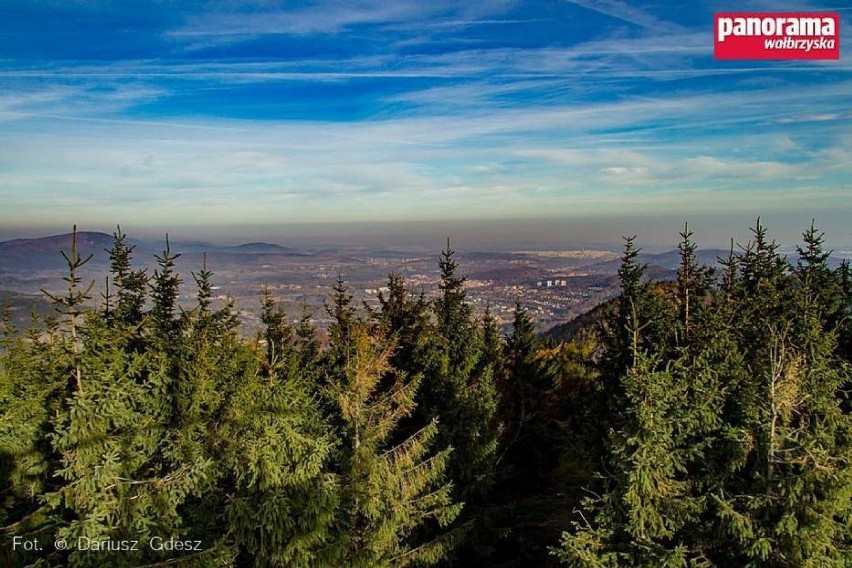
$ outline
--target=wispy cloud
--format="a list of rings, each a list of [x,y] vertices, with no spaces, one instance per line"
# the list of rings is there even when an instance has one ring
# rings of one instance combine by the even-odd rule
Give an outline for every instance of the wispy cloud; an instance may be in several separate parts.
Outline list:
[[[709,208],[707,191],[747,191],[735,199],[739,206],[755,206],[782,191],[790,194],[796,183],[822,181],[821,196],[831,197],[834,181],[852,175],[848,160],[842,169],[825,168],[843,158],[845,139],[839,134],[823,139],[833,145],[816,152],[803,152],[796,141],[754,137],[751,143],[736,129],[711,138],[703,136],[658,137],[656,128],[641,129],[662,122],[680,122],[681,131],[689,131],[701,108],[736,110],[743,99],[734,93],[696,97],[588,105],[584,108],[516,111],[499,116],[456,117],[451,128],[441,116],[352,123],[201,122],[195,130],[168,124],[123,123],[97,130],[68,127],[63,133],[18,135],[15,147],[5,148],[0,175],[5,192],[24,186],[34,201],[43,200],[62,187],[76,195],[73,202],[63,202],[57,212],[83,214],[119,194],[124,205],[109,208],[112,215],[176,222],[190,210],[201,220],[223,212],[243,222],[256,217],[272,220],[367,219],[377,215],[427,219],[441,214],[450,202],[456,215],[478,215],[486,202],[491,215],[502,215],[590,211],[606,202],[608,210],[621,212],[672,208],[673,190],[678,192],[681,210],[691,210],[684,200]],[[754,102],[732,117],[744,119],[769,101],[784,105],[795,98],[795,91],[753,93]],[[731,205],[724,199],[711,206],[717,209]],[[792,195],[794,203],[806,203],[804,196]],[[613,127],[629,128],[628,132],[608,132]],[[212,137],[203,127],[219,128]],[[168,210],[156,205],[168,201]]]
[[[372,0],[362,0],[355,2],[343,2],[335,0],[323,0],[298,9],[276,9],[247,13],[243,11],[220,11],[193,16],[185,26],[167,32],[165,37],[181,41],[190,40],[189,49],[196,50],[226,43],[240,42],[261,36],[278,35],[288,36],[333,35],[356,29],[373,27],[383,31],[410,32],[482,25],[496,25],[527,22],[531,19],[499,19],[487,17],[503,13],[513,3],[502,0],[487,0],[483,2],[461,4],[444,0],[429,2],[406,0],[387,2]]]
[[[749,210],[823,206],[842,211],[852,172],[849,62],[722,63],[711,59],[711,10],[702,6],[704,19],[679,17],[678,5],[645,6],[613,0],[576,0],[543,6],[498,0],[472,4],[322,0],[292,8],[263,3],[180,11],[146,23],[145,32],[124,34],[116,51],[95,54],[71,43],[58,55],[48,41],[20,47],[21,53],[0,50],[0,181],[1,221],[91,219],[111,223],[128,219],[150,224],[345,220],[536,216],[570,214]],[[98,7],[85,7],[88,20],[96,19]]]
[[[681,26],[660,19],[639,7],[617,0],[565,0],[571,3],[593,11],[598,12],[625,22],[649,29],[661,34],[683,30]]]

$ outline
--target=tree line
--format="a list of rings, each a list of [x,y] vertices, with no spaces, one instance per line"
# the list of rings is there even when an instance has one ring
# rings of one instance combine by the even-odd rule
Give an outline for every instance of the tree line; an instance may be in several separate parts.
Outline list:
[[[450,244],[439,256],[440,282],[435,298],[412,292],[402,277],[392,273],[375,309],[356,307],[343,279],[338,279],[326,307],[332,321],[326,343],[319,340],[308,309],[290,319],[266,286],[260,293],[262,330],[254,337],[242,337],[233,303],[213,298],[213,274],[204,263],[191,276],[196,298],[192,308],[178,306],[182,286],[168,241],[153,273],[133,267],[133,250],[119,228],[115,233],[106,288],[97,300],[78,275],[85,262],[71,237],[65,291],[48,293],[58,314],[14,330],[8,308],[4,313],[0,353],[0,564],[6,566],[607,566],[838,566],[851,562],[852,492],[850,398],[852,343],[852,271],[846,262],[832,269],[822,233],[810,226],[793,262],[783,257],[758,220],[751,241],[720,260],[720,270],[698,265],[691,231],[681,231],[681,263],[674,282],[654,283],[646,278],[633,237],[626,239],[619,274],[621,295],[597,309],[580,331],[564,341],[541,336],[519,298],[511,332],[504,336],[490,312],[474,314]]]

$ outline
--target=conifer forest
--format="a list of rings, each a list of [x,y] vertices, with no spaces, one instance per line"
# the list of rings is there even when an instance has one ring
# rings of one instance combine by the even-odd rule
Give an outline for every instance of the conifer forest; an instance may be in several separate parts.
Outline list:
[[[204,262],[189,275],[176,272],[177,252],[167,244],[152,271],[142,269],[121,229],[114,234],[106,291],[95,291],[79,272],[86,262],[73,238],[61,252],[67,265],[64,291],[48,293],[55,313],[19,330],[6,309],[0,338],[0,567],[363,567],[406,566],[727,567],[820,567],[852,565],[852,268],[830,263],[823,233],[812,225],[804,231],[796,254],[786,256],[758,220],[747,243],[733,246],[714,268],[698,263],[696,243],[687,225],[679,234],[680,265],[674,281],[655,282],[646,276],[635,238],[625,239],[618,276],[621,294],[584,315],[567,336],[540,335],[520,296],[508,335],[489,312],[475,310],[467,297],[463,262],[449,246],[435,257],[441,272],[436,295],[418,293],[398,274],[389,274],[377,308],[357,305],[344,279],[338,278],[325,308],[333,323],[320,338],[310,310],[288,315],[268,287],[257,290],[263,328],[255,337],[240,333],[234,305],[214,295],[217,268]],[[191,310],[177,301],[187,293],[197,297]]]

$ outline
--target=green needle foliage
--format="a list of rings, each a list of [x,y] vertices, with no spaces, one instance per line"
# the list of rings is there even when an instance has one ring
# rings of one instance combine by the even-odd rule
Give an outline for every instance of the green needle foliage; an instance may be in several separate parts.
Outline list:
[[[720,287],[715,288],[696,266],[688,228],[682,234],[682,262],[673,299],[678,311],[646,309],[649,294],[638,295],[632,242],[627,243],[622,270],[622,306],[609,325],[624,330],[621,340],[610,343],[609,361],[628,362],[623,370],[611,364],[604,367],[614,385],[613,418],[607,445],[602,492],[585,499],[572,529],[563,533],[561,546],[551,551],[568,566],[840,566],[850,563],[850,514],[852,510],[852,423],[844,404],[850,379],[849,355],[838,342],[842,306],[849,305],[842,288],[843,273],[828,266],[821,235],[812,226],[806,233],[796,266],[783,259],[758,219],[751,242],[729,257]],[[679,332],[659,335],[660,322]]]
[[[147,290],[148,278],[144,270],[133,270],[132,265],[132,256],[135,246],[129,246],[126,242],[126,236],[118,226],[113,235],[113,248],[108,251],[110,260],[110,270],[113,284],[116,289],[116,301],[112,316],[114,321],[130,326],[138,325],[142,320]]]
[[[794,262],[783,257],[758,219],[749,244],[733,247],[717,272],[701,265],[689,226],[680,233],[681,262],[672,282],[649,282],[633,237],[626,239],[619,275],[622,295],[594,309],[576,334],[561,342],[541,337],[530,314],[518,300],[511,333],[504,337],[492,312],[474,314],[449,243],[442,256],[436,297],[410,293],[402,276],[390,275],[377,310],[360,311],[341,277],[330,291],[328,341],[315,329],[307,307],[292,324],[267,286],[261,290],[260,333],[242,337],[234,302],[215,295],[215,276],[204,257],[193,275],[195,293],[185,294],[168,240],[152,277],[133,267],[133,248],[119,228],[115,232],[103,305],[95,307],[80,272],[86,263],[72,234],[63,291],[46,291],[58,314],[16,331],[5,308],[0,324],[0,566],[142,567],[533,566],[722,566],[819,567],[852,565],[852,423],[850,419],[852,276],[848,263],[834,265],[823,234],[813,225],[805,231]],[[148,543],[154,537],[184,545],[155,551]],[[38,539],[40,549],[15,550],[16,539]],[[64,551],[50,545],[58,537],[70,543]]]
[[[505,350],[506,364],[501,395],[502,406],[501,417],[505,426],[504,432],[502,466],[505,476],[512,478],[523,477],[523,484],[528,485],[547,473],[548,463],[555,458],[552,451],[553,440],[550,435],[546,416],[549,394],[554,385],[547,363],[539,354],[543,346],[535,331],[535,324],[525,307],[518,299],[515,306],[512,333],[507,337]]]
[[[342,443],[337,456],[341,484],[338,523],[340,555],[333,564],[360,567],[434,564],[446,556],[452,543],[451,539],[441,536],[422,543],[415,539],[417,530],[430,520],[444,528],[457,517],[461,507],[451,501],[452,486],[445,478],[451,447],[434,453],[432,448],[438,429],[436,420],[399,442],[392,442],[400,421],[413,411],[420,377],[409,377],[393,368],[389,360],[394,347],[380,336],[369,332],[363,324],[355,324],[351,329],[351,356],[344,368],[329,380],[327,395],[334,401],[341,425],[339,435]]]
[[[439,264],[441,272],[439,294],[434,303],[438,346],[438,367],[431,376],[420,403],[426,416],[437,418],[443,426],[438,438],[442,447],[453,447],[456,451],[449,465],[450,476],[456,485],[456,494],[460,500],[471,503],[484,499],[493,484],[498,442],[498,431],[496,417],[498,397],[493,368],[479,364],[484,356],[483,332],[473,317],[464,286],[466,278],[458,275],[454,254],[448,242],[446,249],[442,252]]]

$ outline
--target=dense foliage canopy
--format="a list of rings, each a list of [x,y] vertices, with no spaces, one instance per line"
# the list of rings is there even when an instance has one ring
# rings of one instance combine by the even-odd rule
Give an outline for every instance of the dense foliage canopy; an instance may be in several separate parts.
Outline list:
[[[441,275],[436,298],[412,295],[401,276],[391,274],[376,311],[359,312],[340,278],[326,307],[332,319],[327,342],[319,342],[309,312],[288,319],[267,287],[261,291],[261,330],[257,337],[241,337],[233,303],[213,298],[213,274],[204,263],[192,276],[197,296],[191,309],[178,303],[183,284],[167,241],[154,275],[133,268],[132,249],[119,229],[115,234],[107,292],[96,301],[78,273],[85,260],[70,242],[66,291],[49,294],[58,314],[19,332],[4,317],[0,361],[0,566],[335,566],[478,565],[659,566],[837,566],[852,563],[852,424],[850,420],[852,273],[847,263],[832,269],[821,233],[811,226],[793,262],[782,257],[758,221],[751,242],[722,259],[720,271],[698,265],[689,228],[681,232],[681,264],[674,282],[647,281],[633,238],[627,239],[619,273],[622,295],[602,307],[572,337],[557,341],[535,333],[535,323],[519,298],[511,331],[505,337],[490,312],[474,314],[449,243],[439,259]]]

